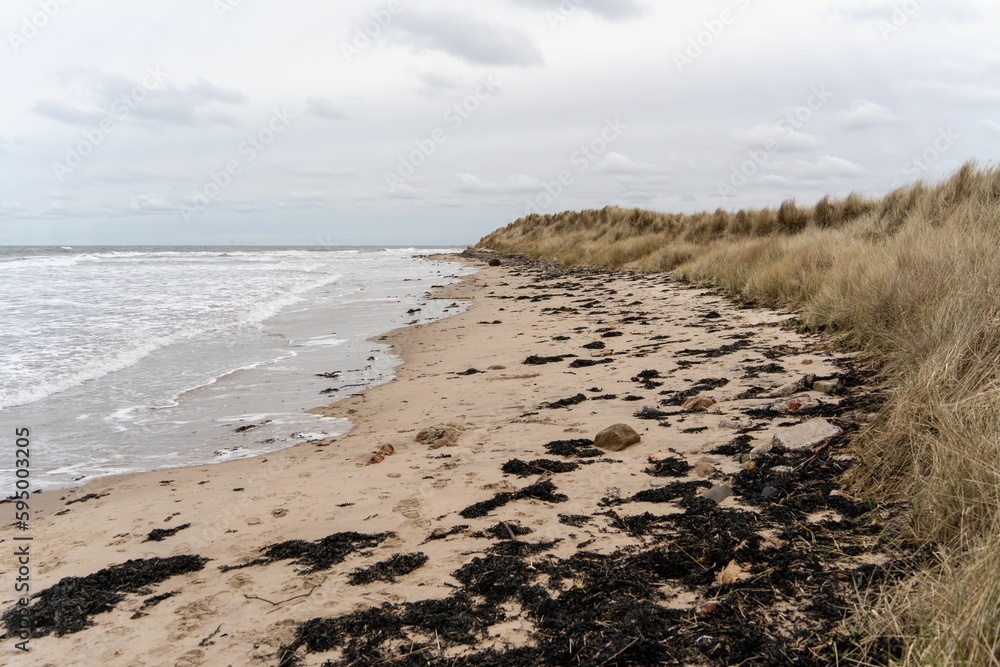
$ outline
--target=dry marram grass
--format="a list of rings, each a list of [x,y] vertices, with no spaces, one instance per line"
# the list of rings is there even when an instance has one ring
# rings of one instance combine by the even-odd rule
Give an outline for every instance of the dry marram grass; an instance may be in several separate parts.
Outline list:
[[[1000,665],[1000,207],[1000,169],[968,164],[936,186],[919,183],[894,190],[879,200],[853,194],[843,199],[825,198],[811,208],[787,200],[776,209],[705,212],[688,216],[614,207],[523,218],[483,238],[478,247],[578,265],[672,273],[680,280],[720,287],[739,299],[799,310],[806,326],[834,333],[842,342],[868,355],[885,372],[891,398],[871,429],[859,440],[856,484],[878,497],[912,499],[912,529],[908,537],[936,547],[936,565],[905,585],[889,590],[858,619],[871,637],[890,637],[903,643],[900,665]]]

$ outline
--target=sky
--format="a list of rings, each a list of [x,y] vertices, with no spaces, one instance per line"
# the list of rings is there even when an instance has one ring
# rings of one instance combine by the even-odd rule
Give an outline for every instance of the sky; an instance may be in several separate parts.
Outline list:
[[[3,0],[0,23],[0,245],[154,244],[405,245],[473,244],[484,235],[525,215],[614,205],[678,212],[778,205],[787,198],[810,205],[826,194],[880,194],[916,180],[938,181],[970,159],[994,166],[1000,150],[1000,4],[990,0],[708,0],[484,0],[462,3],[433,0],[283,0],[178,0],[143,3],[118,0]]]

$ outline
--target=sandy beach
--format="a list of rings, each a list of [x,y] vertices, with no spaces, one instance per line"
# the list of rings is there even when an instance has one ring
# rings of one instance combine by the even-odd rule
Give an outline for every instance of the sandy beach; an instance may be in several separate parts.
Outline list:
[[[469,303],[467,311],[444,320],[394,331],[383,338],[404,361],[394,381],[320,410],[355,423],[349,434],[242,461],[105,479],[71,491],[31,496],[31,572],[33,593],[137,559],[157,559],[148,570],[180,573],[152,583],[120,583],[107,611],[80,618],[86,629],[33,638],[25,655],[10,636],[0,643],[0,663],[23,665],[146,665],[605,664],[735,664],[755,655],[769,665],[802,655],[823,663],[848,637],[839,623],[855,589],[879,580],[899,564],[876,548],[879,528],[889,514],[852,498],[838,488],[837,476],[850,465],[846,444],[873,412],[867,376],[816,338],[795,333],[790,314],[742,308],[711,292],[673,283],[663,277],[566,270],[528,262],[488,266],[485,256],[468,256],[477,273],[433,296]],[[642,440],[620,451],[595,450],[590,440],[615,423],[629,425]],[[3,504],[1,582],[14,581],[13,504]],[[4,611],[16,605],[13,586],[6,583],[0,597]],[[58,630],[75,612],[64,610],[46,630]]]

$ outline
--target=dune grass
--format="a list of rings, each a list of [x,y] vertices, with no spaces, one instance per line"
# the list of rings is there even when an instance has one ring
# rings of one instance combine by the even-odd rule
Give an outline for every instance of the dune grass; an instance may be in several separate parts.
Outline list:
[[[855,443],[859,460],[851,481],[869,496],[883,500],[906,499],[912,508],[910,524],[899,538],[930,547],[936,555],[934,564],[910,582],[887,590],[854,619],[869,638],[890,637],[903,644],[899,665],[1000,665],[1000,169],[968,163],[944,182],[901,187],[878,199],[852,195],[803,207],[790,200],[775,208],[680,215],[614,207],[523,218],[483,238],[478,247],[579,265],[668,273],[690,283],[718,286],[738,299],[799,311],[805,326],[830,333],[838,342],[861,353],[883,372],[890,398],[874,424]]]

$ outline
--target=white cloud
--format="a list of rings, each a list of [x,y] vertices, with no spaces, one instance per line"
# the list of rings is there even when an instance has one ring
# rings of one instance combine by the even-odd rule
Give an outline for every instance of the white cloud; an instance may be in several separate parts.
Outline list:
[[[154,194],[141,194],[131,199],[129,207],[132,212],[137,213],[156,213],[176,210],[176,207],[171,206],[162,195]]]
[[[615,151],[610,151],[599,163],[598,170],[603,173],[623,175],[653,175],[671,173],[671,170],[661,166],[646,162],[637,162],[633,160],[625,155]]]
[[[458,14],[451,8],[445,11],[431,10],[421,10],[411,6],[398,16],[392,24],[393,31],[388,34],[398,43],[409,46],[419,51],[440,51],[473,64],[508,66],[524,66],[543,64],[542,54],[534,40],[527,32],[491,19],[484,19],[466,14]]]
[[[28,209],[18,202],[0,201],[0,217],[19,217],[24,214],[28,213]]]
[[[860,0],[849,3],[839,2],[833,8],[834,12],[848,19],[866,22],[884,21],[891,24],[894,20],[901,21],[900,16],[908,18],[925,14],[939,20],[943,20],[952,23],[960,23],[980,20],[989,13],[990,7],[986,4],[990,0],[951,0],[947,3],[936,3],[923,0]]]
[[[341,168],[337,168],[322,166],[311,166],[285,162],[277,165],[282,171],[299,176],[309,178],[348,178],[357,176],[357,170],[352,167]]]
[[[307,97],[308,112],[317,117],[328,120],[343,120],[348,118],[347,114],[327,97],[318,96],[320,97]]]
[[[515,4],[536,8],[543,7],[550,11],[571,11],[577,8],[591,13],[607,20],[618,21],[640,17],[648,13],[650,7],[645,3],[638,0],[514,0]]]
[[[484,179],[469,173],[460,173],[455,175],[461,185],[457,189],[462,192],[471,193],[515,194],[538,191],[546,186],[542,181],[524,174],[515,174],[501,181],[495,181]]]
[[[745,129],[733,131],[733,135],[738,145],[741,150],[761,148],[771,144],[776,145],[775,152],[782,153],[811,151],[823,145],[822,141],[814,136],[795,129],[791,125],[776,123],[764,123]]]
[[[420,84],[418,91],[422,94],[433,98],[459,91],[463,91],[469,87],[467,82],[450,70],[444,69],[419,71],[414,74]]]
[[[293,192],[288,193],[284,200],[278,203],[278,209],[285,209],[316,208],[323,208],[328,207],[330,203],[328,197],[324,193],[316,192]]]
[[[884,106],[864,99],[854,100],[849,109],[839,112],[837,116],[842,128],[849,130],[860,130],[883,126],[898,124],[901,119]]]
[[[150,67],[154,75],[147,74],[135,79],[94,69],[65,71],[58,78],[66,88],[63,100],[40,99],[31,107],[34,114],[70,125],[92,127],[109,118],[116,123],[127,121],[150,127],[175,126],[187,127],[236,124],[231,116],[219,106],[242,106],[249,100],[244,94],[216,85],[202,78],[181,86],[166,80],[166,74]]]
[[[947,81],[928,79],[909,79],[897,83],[893,87],[896,91],[907,93],[913,93],[930,97],[945,105],[976,106],[1000,106],[1000,90],[993,81],[967,82]]]
[[[864,176],[866,171],[862,166],[843,158],[828,155],[824,155],[813,161],[801,159],[789,162],[773,162],[768,164],[771,169],[790,178],[809,181],[846,177],[850,178]]]

